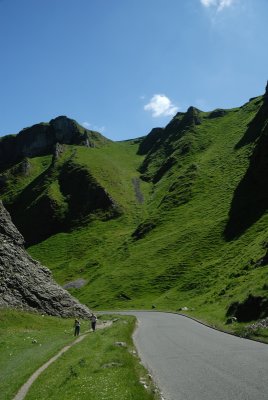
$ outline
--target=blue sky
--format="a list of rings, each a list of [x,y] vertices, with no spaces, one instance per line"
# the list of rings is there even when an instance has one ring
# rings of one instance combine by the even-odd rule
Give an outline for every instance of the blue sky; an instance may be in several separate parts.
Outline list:
[[[0,73],[0,135],[18,132],[23,128],[42,121],[47,121],[59,115],[66,115],[91,129],[98,130],[111,139],[119,140],[143,136],[156,126],[165,126],[177,111],[186,111],[190,104],[206,111],[218,108],[229,108],[242,105],[251,97],[263,94],[268,76],[268,23],[268,0],[0,0],[0,48],[1,54]]]

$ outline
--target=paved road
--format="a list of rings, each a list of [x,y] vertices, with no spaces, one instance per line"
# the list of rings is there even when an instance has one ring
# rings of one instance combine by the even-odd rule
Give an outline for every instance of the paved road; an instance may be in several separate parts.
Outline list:
[[[151,372],[163,395],[166,400],[268,400],[268,345],[246,340],[216,331],[185,317],[167,313],[155,312],[131,312],[124,313],[135,315],[138,320],[139,324],[134,336],[135,345],[144,364]]]

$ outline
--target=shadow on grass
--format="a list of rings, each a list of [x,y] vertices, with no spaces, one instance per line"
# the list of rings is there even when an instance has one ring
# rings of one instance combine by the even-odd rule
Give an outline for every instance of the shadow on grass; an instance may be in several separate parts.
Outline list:
[[[264,98],[264,102],[258,113],[250,124],[249,128],[241,141],[237,144],[236,149],[259,137],[259,138],[252,154],[247,172],[235,190],[229,213],[229,218],[224,233],[226,240],[232,240],[240,235],[261,218],[268,208],[268,94]]]

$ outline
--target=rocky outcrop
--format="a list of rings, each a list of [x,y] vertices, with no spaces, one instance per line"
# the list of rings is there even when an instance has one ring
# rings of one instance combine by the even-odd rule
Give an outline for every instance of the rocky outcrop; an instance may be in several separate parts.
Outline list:
[[[67,144],[80,145],[90,147],[96,147],[109,141],[99,133],[85,129],[75,121],[65,116],[60,116],[47,123],[40,123],[24,129],[16,135],[9,135],[0,139],[0,169],[18,162],[25,157],[34,157],[52,153],[56,143],[63,144]]]
[[[150,133],[146,136],[144,138],[139,145],[138,154],[145,155],[143,154],[153,153],[165,142],[180,138],[186,129],[190,129],[197,125],[202,124],[201,111],[194,107],[190,106],[186,113],[178,112],[170,122],[165,128],[153,128]]]
[[[206,135],[199,130],[197,126],[201,125],[204,118],[204,113],[198,109],[191,106],[186,113],[178,112],[165,128],[154,128],[140,143],[137,154],[146,155],[139,169],[142,175],[141,178],[146,181],[151,181],[155,183],[159,182],[182,158],[187,156],[193,152],[202,151],[207,148],[210,144]]]
[[[191,105],[188,109],[181,122],[183,129],[190,128],[191,126],[200,125],[202,122],[200,114],[201,112],[200,110],[192,106]]]
[[[66,317],[76,316],[85,317],[89,317],[90,313],[88,308],[82,305],[52,279],[50,271],[39,263],[31,258],[24,249],[24,239],[13,224],[11,220],[10,216],[3,206],[2,202],[0,202],[0,307],[7,307],[18,308],[26,310],[36,310],[50,315]]]
[[[208,118],[211,119],[222,117],[226,115],[227,113],[227,111],[223,109],[216,109],[210,113]]]
[[[155,146],[159,144],[160,141],[161,143],[163,132],[164,134],[164,128],[157,127],[152,129],[149,134],[144,137],[139,145],[138,154],[143,155],[147,154],[148,152],[152,150],[153,146]]]

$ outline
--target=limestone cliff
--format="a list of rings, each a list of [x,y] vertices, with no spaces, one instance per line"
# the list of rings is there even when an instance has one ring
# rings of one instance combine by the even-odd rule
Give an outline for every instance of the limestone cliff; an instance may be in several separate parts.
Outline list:
[[[0,169],[18,162],[27,157],[34,157],[50,153],[52,153],[56,143],[81,145],[89,147],[97,147],[110,141],[97,132],[88,130],[79,125],[76,121],[65,116],[60,116],[47,123],[40,123],[24,129],[16,135],[12,135],[4,136],[0,141]]]
[[[36,310],[51,315],[67,317],[76,316],[85,317],[89,316],[90,312],[88,308],[82,305],[54,281],[49,270],[38,262],[32,259],[27,253],[24,248],[24,239],[12,222],[9,214],[5,209],[0,200],[0,307],[10,307],[28,310]]]

